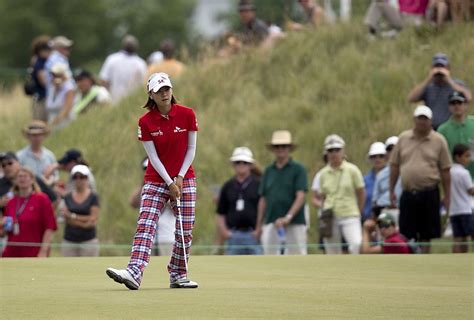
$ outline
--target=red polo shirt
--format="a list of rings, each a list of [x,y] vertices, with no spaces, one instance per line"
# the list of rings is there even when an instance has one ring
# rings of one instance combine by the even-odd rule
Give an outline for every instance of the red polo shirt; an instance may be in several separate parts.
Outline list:
[[[173,104],[170,111],[167,116],[163,116],[157,109],[153,109],[146,113],[139,119],[138,134],[139,141],[153,141],[156,150],[159,158],[163,164],[171,178],[175,177],[178,175],[184,160],[188,147],[188,131],[198,131],[198,125],[194,111],[190,108],[176,104]],[[145,182],[163,183],[164,181],[152,165],[148,165],[144,178]],[[191,178],[195,177],[193,167],[190,166],[184,178]]]
[[[392,235],[384,240],[384,243],[383,250],[385,254],[409,254],[410,250],[406,240],[400,233],[397,232]],[[391,244],[395,244],[396,245],[391,245]]]
[[[14,242],[41,243],[46,230],[57,230],[57,225],[52,204],[48,197],[44,193],[36,192],[32,194],[18,218],[19,227],[20,231],[18,235],[14,235],[13,232],[8,233],[8,241],[5,249],[2,255],[4,257],[36,257],[40,250],[40,246],[10,246],[9,243]],[[16,210],[22,207],[27,199],[22,197],[14,196],[7,204],[5,208],[5,216],[9,216],[16,220]]]

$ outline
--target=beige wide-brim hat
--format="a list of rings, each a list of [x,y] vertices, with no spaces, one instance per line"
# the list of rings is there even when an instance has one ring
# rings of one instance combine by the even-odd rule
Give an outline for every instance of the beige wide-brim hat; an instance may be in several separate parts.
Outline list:
[[[289,145],[293,151],[297,146],[292,140],[292,136],[289,130],[278,130],[273,132],[271,140],[268,144],[267,142],[267,147],[271,148],[271,147],[279,145]]]
[[[48,125],[44,122],[40,120],[33,120],[30,124],[23,128],[22,132],[26,135],[42,135],[40,134],[48,135],[50,131]]]

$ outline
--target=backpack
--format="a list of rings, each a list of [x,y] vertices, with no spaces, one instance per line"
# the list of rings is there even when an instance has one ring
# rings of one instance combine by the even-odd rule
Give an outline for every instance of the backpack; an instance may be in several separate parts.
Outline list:
[[[33,96],[36,92],[36,85],[35,81],[33,77],[33,68],[31,67],[30,66],[27,70],[23,86],[24,91],[25,95],[29,96]]]

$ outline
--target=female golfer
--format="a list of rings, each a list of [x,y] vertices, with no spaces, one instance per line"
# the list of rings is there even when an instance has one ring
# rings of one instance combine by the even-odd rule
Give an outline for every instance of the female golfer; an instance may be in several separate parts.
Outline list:
[[[154,73],[148,78],[147,88],[149,97],[145,106],[149,111],[139,119],[138,138],[143,144],[151,164],[146,169],[139,216],[130,259],[127,268],[120,270],[108,268],[106,272],[108,276],[118,283],[122,283],[131,290],[137,290],[140,285],[144,270],[149,261],[157,222],[167,201],[170,200],[176,219],[175,241],[168,269],[170,276],[170,288],[197,288],[198,284],[187,279],[187,260],[192,238],[192,232],[195,216],[196,186],[194,171],[191,165],[195,155],[198,126],[194,111],[189,108],[177,104],[173,94],[171,81],[166,73]]]

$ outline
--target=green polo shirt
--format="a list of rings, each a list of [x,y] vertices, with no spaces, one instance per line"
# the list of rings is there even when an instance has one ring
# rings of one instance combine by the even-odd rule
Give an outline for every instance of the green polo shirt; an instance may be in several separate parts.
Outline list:
[[[463,144],[467,145],[470,149],[471,155],[471,161],[467,169],[470,173],[472,179],[474,180],[474,116],[468,115],[463,123],[459,123],[454,121],[452,117],[438,128],[438,132],[444,136],[447,140],[451,155],[454,147],[457,144]]]
[[[364,182],[362,174],[358,167],[344,160],[339,168],[335,169],[328,165],[321,170],[320,181],[321,193],[325,195],[324,205],[324,209],[332,208],[336,217],[346,217],[359,216],[360,213],[357,201],[356,190],[360,188],[364,188]]]
[[[282,169],[277,168],[276,162],[266,168],[259,187],[259,194],[265,197],[266,203],[266,208],[264,218],[264,224],[272,223],[278,218],[285,216],[295,200],[297,191],[307,191],[307,176],[306,171],[303,165],[291,159]],[[293,224],[305,224],[304,211],[304,204],[290,222]]]

